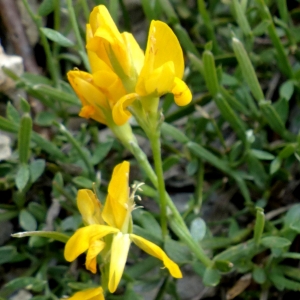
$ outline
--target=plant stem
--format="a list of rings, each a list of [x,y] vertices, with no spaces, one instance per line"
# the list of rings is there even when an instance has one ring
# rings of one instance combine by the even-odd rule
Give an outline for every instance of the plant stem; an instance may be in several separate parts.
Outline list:
[[[161,155],[160,131],[160,130],[157,131],[153,132],[149,137],[152,150],[155,168],[155,170],[157,177],[157,186],[159,194],[160,204],[160,210],[161,223],[163,239],[166,237],[167,233],[167,204],[166,195],[165,184],[164,180],[162,164]]]
[[[172,214],[172,218],[173,226],[177,228],[176,233],[181,240],[188,246],[191,251],[201,262],[207,266],[211,265],[211,261],[209,258],[204,252],[200,245],[195,241],[193,240],[187,227],[182,217],[173,202],[171,198],[166,191],[164,191],[166,203]],[[124,146],[132,153],[142,169],[143,169],[154,186],[156,188],[158,188],[158,182],[157,177],[152,168],[145,154],[135,141],[131,140],[133,141],[127,142],[122,141]]]
[[[73,5],[72,0],[67,0],[67,5],[70,19],[73,30],[76,37],[77,42],[79,49],[79,53],[83,61],[85,67],[88,72],[90,72],[90,67],[89,62],[87,57],[86,52],[80,33],[77,21],[77,17],[75,14],[74,8]]]
[[[64,125],[60,124],[58,124],[58,126],[61,132],[65,135],[68,140],[76,150],[86,166],[89,176],[89,177],[91,180],[95,180],[95,174],[93,166],[89,158],[83,150],[81,145],[78,142],[71,134],[66,128]]]

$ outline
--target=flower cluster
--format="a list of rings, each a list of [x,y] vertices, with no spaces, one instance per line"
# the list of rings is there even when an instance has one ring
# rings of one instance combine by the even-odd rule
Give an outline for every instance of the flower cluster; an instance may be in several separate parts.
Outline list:
[[[81,101],[83,106],[80,112],[80,116],[93,119],[101,123],[111,126],[112,122],[120,126],[126,123],[132,114],[128,109],[129,105],[135,110],[135,102],[139,102],[146,112],[150,109],[157,109],[157,107],[149,108],[155,104],[155,99],[167,93],[173,93],[176,105],[187,105],[191,100],[192,96],[189,89],[182,79],[184,70],[184,62],[182,50],[177,38],[168,25],[160,21],[151,21],[146,50],[144,54],[132,34],[126,32],[120,33],[109,13],[105,6],[99,4],[91,13],[86,35],[88,55],[91,67],[91,73],[75,70],[68,72],[68,79]]]
[[[100,254],[104,263],[109,265],[108,284],[108,288],[110,292],[114,292],[117,288],[122,276],[126,262],[131,242],[135,243],[136,245],[149,254],[161,260],[166,268],[170,271],[171,275],[176,278],[181,278],[182,274],[177,264],[172,261],[161,248],[149,241],[139,236],[132,233],[132,218],[131,213],[135,208],[134,195],[139,186],[135,186],[131,194],[128,186],[129,168],[129,163],[125,161],[115,167],[108,188],[108,194],[105,203],[103,207],[93,192],[86,189],[79,190],[77,197],[77,205],[82,217],[85,226],[77,230],[71,237],[66,244],[64,254],[67,261],[73,261],[81,254],[87,251],[86,260],[86,268],[96,274],[97,266],[97,256]]]
[[[126,145],[132,145],[135,139],[130,126],[127,121],[133,114],[149,138],[155,132],[159,123],[158,113],[159,97],[167,93],[172,93],[176,104],[181,106],[189,103],[192,98],[190,90],[182,79],[184,71],[184,60],[182,50],[176,36],[168,25],[160,21],[151,21],[145,54],[141,49],[133,35],[127,32],[120,33],[109,13],[105,6],[99,4],[91,13],[86,33],[86,47],[91,69],[91,73],[75,70],[68,72],[68,80],[83,104],[79,115],[85,118],[91,118],[110,127],[116,136]],[[66,261],[73,261],[82,253],[87,252],[85,267],[93,273],[97,273],[97,257],[101,257],[102,288],[94,288],[76,293],[69,299],[104,299],[103,292],[107,289],[113,293],[117,288],[124,270],[130,246],[132,242],[149,254],[161,260],[172,276],[179,279],[183,276],[177,264],[172,261],[160,247],[132,232],[132,212],[135,208],[134,196],[138,186],[134,187],[131,193],[128,185],[129,163],[125,161],[115,167],[108,189],[108,194],[103,208],[93,191],[84,189],[78,191],[77,204],[85,226],[77,230],[65,245],[65,254]]]

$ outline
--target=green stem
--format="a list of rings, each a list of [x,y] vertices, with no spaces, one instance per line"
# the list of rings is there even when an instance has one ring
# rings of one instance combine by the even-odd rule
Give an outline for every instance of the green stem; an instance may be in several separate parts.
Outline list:
[[[121,142],[124,146],[127,149],[131,152],[137,161],[139,165],[145,172],[155,188],[158,189],[159,182],[157,176],[153,170],[148,160],[146,155],[137,143],[135,136],[133,135],[129,124],[127,123],[122,126],[116,126],[112,119],[108,122],[110,128],[115,135]],[[163,199],[165,199],[166,205],[170,209],[172,217],[173,223],[177,226],[175,227],[180,229],[176,230],[181,233],[178,237],[184,242],[201,262],[207,266],[211,265],[211,261],[197,242],[193,240],[189,230],[186,225],[182,217],[176,207],[171,198],[165,190],[166,189],[162,189],[164,193]],[[144,119],[140,118],[139,119],[139,115],[135,115],[136,119],[142,128],[144,129],[148,136],[155,131],[150,128],[145,125],[147,125]],[[154,143],[158,143],[156,147],[159,147],[159,152],[154,155],[159,155],[159,160],[161,165],[160,148],[160,141],[157,137]],[[160,131],[158,135],[160,138]],[[163,177],[161,173],[162,179],[163,181]]]
[[[60,131],[66,136],[68,140],[76,150],[86,166],[88,171],[89,177],[92,180],[96,179],[95,178],[95,174],[93,166],[91,163],[89,158],[83,150],[82,147],[77,141],[66,128],[64,125],[60,124],[58,124]]]
[[[197,258],[197,259],[207,266],[211,265],[211,261],[208,257],[204,252],[200,245],[192,239],[191,235],[182,217],[173,202],[171,198],[165,190],[165,197],[167,205],[170,210],[172,214],[172,221],[174,225],[175,223],[177,229],[176,234],[178,233],[178,237],[187,245]],[[144,152],[138,145],[135,140],[127,141],[126,143],[123,139],[123,145],[133,154],[141,168],[143,169],[154,186],[156,188],[158,188],[158,182],[157,177],[152,168]]]
[[[87,55],[86,54],[85,48],[81,37],[77,21],[77,17],[75,13],[72,0],[67,0],[67,4],[69,15],[69,16],[73,30],[74,33],[76,38],[79,49],[79,53],[83,61],[85,67],[88,72],[90,72],[90,67]]]
[[[152,133],[149,137],[150,142],[152,150],[155,168],[156,176],[157,174],[157,185],[159,194],[160,204],[160,210],[161,223],[163,239],[166,237],[167,233],[167,212],[166,208],[167,206],[166,193],[163,172],[161,154],[160,132],[160,130],[157,131]]]

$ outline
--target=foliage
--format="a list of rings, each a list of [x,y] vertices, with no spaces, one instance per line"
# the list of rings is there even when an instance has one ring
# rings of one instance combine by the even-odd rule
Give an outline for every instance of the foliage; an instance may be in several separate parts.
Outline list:
[[[5,299],[20,289],[26,288],[33,295],[33,299],[58,299],[79,290],[96,286],[100,281],[86,270],[82,258],[70,266],[63,257],[64,241],[83,224],[76,205],[77,190],[83,188],[96,190],[100,199],[104,199],[113,167],[125,159],[130,161],[134,175],[131,181],[146,182],[141,195],[145,209],[133,212],[135,233],[162,247],[173,261],[179,264],[185,277],[185,266],[190,265],[206,286],[226,286],[226,278],[233,278],[228,288],[244,274],[249,274],[256,286],[252,287],[253,299],[278,290],[300,291],[300,272],[294,266],[300,258],[297,241],[300,230],[300,205],[298,205],[300,145],[299,129],[300,63],[299,49],[300,31],[296,21],[300,8],[286,0],[274,1],[270,0],[192,1],[171,0],[141,1],[141,9],[148,23],[153,19],[165,21],[173,29],[179,40],[186,58],[185,81],[193,92],[193,101],[183,108],[173,105],[173,95],[166,95],[161,103],[164,119],[161,129],[162,166],[166,175],[175,169],[175,176],[165,182],[167,190],[184,180],[189,180],[189,186],[175,189],[180,192],[190,192],[190,198],[182,193],[180,207],[167,198],[169,235],[163,240],[158,215],[153,208],[162,196],[144,167],[142,154],[133,145],[130,153],[119,140],[108,134],[105,126],[92,120],[76,119],[81,104],[66,79],[66,72],[74,68],[88,70],[88,61],[84,45],[85,25],[93,5],[106,4],[118,27],[128,31],[134,28],[129,5],[124,1],[95,1],[90,5],[85,1],[68,1],[43,0],[37,13],[32,12],[27,0],[22,0],[39,30],[41,44],[46,58],[45,75],[28,73],[18,76],[8,69],[4,70],[28,96],[43,104],[43,110],[37,111],[23,97],[19,104],[6,102],[6,116],[0,116],[0,129],[11,134],[14,139],[11,158],[0,162],[1,213],[0,222],[13,224],[15,231],[41,231],[25,239],[12,239],[0,247],[1,281],[0,299]],[[158,271],[158,260],[144,256],[135,248],[129,254],[129,262],[116,294],[108,295],[106,299],[141,299],[136,287],[141,285],[144,290],[157,288],[155,299],[162,299],[166,293],[174,299],[181,299],[174,280],[163,270]],[[133,121],[132,128],[140,143],[146,133]],[[4,272],[20,269],[14,279],[4,277]],[[44,27],[42,20],[54,19],[53,29]],[[211,207],[225,211],[221,218],[211,213]],[[185,225],[179,224],[175,209],[179,210]],[[247,299],[247,290],[240,295],[241,299]]]

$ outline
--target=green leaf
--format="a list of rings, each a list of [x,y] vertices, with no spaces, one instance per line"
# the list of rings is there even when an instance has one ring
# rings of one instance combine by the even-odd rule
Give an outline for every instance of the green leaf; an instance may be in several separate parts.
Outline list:
[[[263,165],[262,164],[256,157],[250,154],[247,156],[247,160],[249,171],[249,172],[253,177],[255,184],[262,189],[266,186],[267,181],[268,177]]]
[[[279,91],[280,97],[283,98],[288,101],[290,100],[294,92],[294,84],[292,80],[289,80],[285,82],[280,86]]]
[[[16,254],[17,256],[17,251],[15,246],[13,246],[7,245],[9,246],[4,246],[0,247],[0,265],[6,263],[10,262],[13,258]]]
[[[29,210],[23,209],[22,209],[19,216],[19,223],[21,227],[25,230],[30,231],[34,231],[37,227],[37,223],[35,219],[32,214],[27,211]]]
[[[286,258],[299,259],[300,259],[300,253],[290,252],[286,252],[282,254],[282,257]],[[299,279],[300,281],[300,277],[299,275]]]
[[[29,241],[28,243],[29,247],[34,248],[40,248],[45,247],[45,245],[49,243],[49,240],[47,238],[36,236],[31,236],[30,238],[29,236]]]
[[[262,284],[265,283],[265,282],[267,278],[266,277],[266,273],[264,269],[258,266],[255,266],[252,272],[252,276],[255,282],[260,283],[258,284]]]
[[[21,77],[22,80],[29,86],[33,86],[37,84],[52,85],[53,83],[48,77],[31,73],[25,72],[24,72]]]
[[[38,9],[38,15],[43,17],[46,16],[51,13],[54,9],[54,1],[52,0],[44,0],[41,4]]]
[[[37,84],[33,86],[33,90],[36,91],[43,93],[46,97],[47,96],[55,101],[59,101],[64,102],[64,103],[73,105],[80,106],[80,103],[77,97],[73,94],[71,94],[45,84]]]
[[[49,28],[40,28],[40,29],[46,37],[50,40],[55,42],[60,45],[64,47],[73,47],[74,45],[74,43],[64,36],[59,32]]]
[[[19,215],[18,211],[2,210],[0,213],[0,225],[1,223],[2,222],[7,221],[14,218]]]
[[[232,46],[242,72],[243,76],[247,83],[253,95],[256,99],[259,102],[263,100],[265,98],[257,77],[255,70],[245,49],[243,44],[236,38],[234,37],[232,40]]]
[[[160,225],[157,221],[153,216],[152,214],[144,210],[140,210],[135,210],[133,216],[135,224],[136,223],[140,224],[144,229],[149,230],[151,227],[151,233],[155,235],[160,237],[162,234],[162,233]]]
[[[262,208],[258,207],[256,207],[256,217],[254,229],[254,241],[256,245],[260,245],[259,244],[261,241],[261,237],[263,233],[264,229],[265,219],[264,211]]]
[[[220,271],[221,272],[228,272],[232,269],[234,265],[229,261],[221,260],[216,260],[214,265],[216,269]]]
[[[36,202],[30,202],[27,207],[27,209],[38,221],[42,223],[45,222],[47,212],[45,207],[40,204]]]
[[[281,165],[282,161],[279,157],[277,157],[271,162],[270,167],[270,173],[271,175],[278,171]]]
[[[24,288],[35,291],[36,292],[41,292],[44,288],[46,282],[43,280],[32,277],[21,277],[14,279],[8,283],[2,288],[0,292],[0,296],[5,295],[3,296],[7,296],[17,290]]]
[[[6,117],[11,121],[16,123],[20,123],[20,115],[16,108],[10,103],[12,102],[8,102],[6,106]]]
[[[284,275],[285,275],[289,277],[298,281],[300,281],[300,269],[295,267],[286,266],[282,266],[283,271]],[[298,254],[299,257],[299,253],[295,253],[293,254]]]
[[[92,189],[93,187],[93,181],[92,181],[89,179],[85,177],[79,176],[72,179],[72,181],[79,187],[83,188]]]
[[[27,100],[22,97],[20,99],[20,105],[21,109],[23,112],[24,113],[30,113],[30,109],[31,109],[30,105]]]
[[[176,262],[181,264],[189,262],[193,260],[193,257],[188,247],[184,244],[180,242],[169,239],[167,239],[165,243],[165,250],[170,258]]]
[[[107,155],[111,149],[113,145],[114,141],[115,140],[109,140],[109,141],[102,143],[98,144],[96,148],[93,152],[93,155],[91,159],[92,164],[95,165],[101,162]]]
[[[59,241],[65,243],[68,241],[69,238],[70,237],[65,234],[59,232],[51,231],[28,231],[24,232],[21,232],[13,234],[10,236],[17,238],[21,238],[31,236],[36,236],[43,237]]]
[[[171,167],[177,164],[180,160],[180,156],[178,155],[171,155],[167,157],[163,162],[163,170],[164,172],[168,171]]]
[[[29,168],[27,164],[21,164],[16,175],[15,182],[18,189],[18,190],[22,191],[29,181],[30,177],[30,173]]]
[[[191,223],[190,230],[192,237],[196,242],[200,242],[204,237],[206,232],[206,224],[204,220],[203,219],[198,217],[199,218],[195,218]]]
[[[254,28],[252,32],[254,36],[260,36],[266,33],[266,32],[268,28],[271,23],[271,22],[267,20],[264,20],[260,23]]]
[[[30,174],[31,183],[34,183],[43,173],[45,169],[45,160],[41,159],[37,159],[37,160],[32,161],[29,166]]]
[[[220,91],[219,83],[218,79],[217,74],[214,57],[212,53],[210,51],[206,50],[205,50],[202,57],[204,69],[204,73],[206,85],[210,93],[214,96],[216,96]]]
[[[276,157],[274,155],[268,152],[260,150],[255,149],[251,149],[250,151],[252,155],[261,160],[272,160]]]
[[[194,176],[197,171],[199,166],[198,161],[198,159],[193,159],[187,164],[186,169],[187,174],[189,177]]]
[[[289,240],[285,238],[274,236],[269,236],[261,239],[261,244],[268,248],[282,248],[290,245],[291,244],[290,240]]]
[[[70,216],[61,221],[61,225],[60,225],[62,230],[64,231],[73,230],[71,231],[76,231],[79,227],[82,222],[82,218],[81,215],[77,214]]]
[[[53,122],[53,121],[57,119],[57,115],[55,113],[46,111],[42,111],[37,114],[36,115],[34,121],[37,124],[41,126],[51,126]]]
[[[217,269],[208,267],[210,268],[205,269],[207,270],[205,270],[203,278],[203,283],[207,286],[217,286],[219,284],[221,276],[219,271]]]
[[[295,224],[299,224],[300,222],[300,204],[295,204],[289,209],[284,218],[284,226],[285,230],[287,228],[293,229],[295,228]]]
[[[22,117],[21,119],[18,136],[18,146],[19,158],[21,163],[26,164],[29,158],[30,144],[31,135],[32,127],[32,120],[29,114],[25,113]]]
[[[259,105],[263,115],[271,128],[277,133],[281,135],[283,135],[285,131],[285,127],[283,122],[282,120],[275,109],[272,105],[270,101],[263,101],[265,100],[261,101]]]
[[[283,123],[287,123],[286,122],[288,118],[289,112],[289,102],[284,98],[282,98],[280,99],[274,103],[273,102],[273,106],[278,115],[282,121]]]
[[[285,289],[297,291],[300,291],[300,283],[288,279],[284,277],[282,272],[278,267],[276,271],[276,269],[272,269],[268,274],[269,279],[271,280],[277,289],[281,290]]]
[[[232,4],[234,11],[234,15],[237,22],[239,26],[245,36],[250,36],[251,34],[251,29],[247,18],[245,13],[242,8],[242,6],[239,0],[232,0]]]

